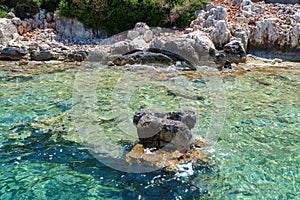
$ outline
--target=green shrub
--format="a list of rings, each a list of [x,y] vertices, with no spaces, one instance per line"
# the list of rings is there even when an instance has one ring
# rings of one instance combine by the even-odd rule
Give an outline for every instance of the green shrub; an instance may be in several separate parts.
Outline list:
[[[14,8],[16,16],[23,18],[31,17],[35,14],[42,8],[52,12],[57,10],[60,15],[72,18],[76,18],[84,24],[86,28],[102,29],[107,30],[110,34],[114,34],[120,32],[133,28],[137,22],[145,22],[150,26],[173,27],[177,27],[179,28],[188,26],[195,17],[195,11],[201,9],[208,0],[0,0],[3,5],[10,9]],[[4,9],[0,10],[0,15],[6,16],[6,13]]]
[[[7,18],[8,16],[9,9],[4,5],[0,5],[0,18]]]
[[[8,12],[5,10],[0,8],[0,18],[7,18],[8,16]]]
[[[35,14],[40,10],[40,4],[41,4],[40,0],[2,0],[3,5],[10,9],[13,9],[16,16],[21,18],[22,19],[26,18],[31,17]]]
[[[204,5],[209,1],[207,0],[202,1],[196,0],[185,0],[183,3],[174,5],[175,6],[171,9],[170,16],[170,20],[172,25],[179,27],[185,27],[189,25],[191,21],[195,19],[196,18],[195,11],[200,9],[204,7]]]
[[[32,16],[39,12],[40,8],[39,2],[38,2],[31,0],[21,0],[23,1],[19,1],[15,7],[15,14],[16,16],[21,18],[22,19],[32,17],[34,17]]]
[[[59,7],[60,1],[61,0],[41,0],[41,7],[42,9],[46,9],[48,11],[52,12],[57,11],[55,10]]]
[[[150,26],[154,26],[171,27],[175,26],[180,28],[188,25],[195,18],[194,11],[201,9],[208,0],[61,0],[59,6],[59,13],[64,16],[78,19],[80,21],[88,28],[103,29],[107,30],[111,34],[116,33],[133,28],[137,22],[145,22]]]

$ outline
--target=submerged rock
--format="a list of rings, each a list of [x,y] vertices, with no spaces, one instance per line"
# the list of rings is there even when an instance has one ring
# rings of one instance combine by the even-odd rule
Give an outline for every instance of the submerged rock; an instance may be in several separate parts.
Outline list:
[[[147,148],[145,148],[142,144],[138,144],[134,146],[134,147],[126,156],[126,162],[133,165],[143,165],[146,167],[151,167],[159,169],[164,169],[168,171],[178,172],[179,168],[179,164],[189,162],[195,162],[199,161],[201,162],[208,163],[208,160],[206,156],[199,148],[195,148],[191,149],[189,153],[182,153],[177,150],[171,152],[160,149],[155,151],[151,151],[151,149]]]

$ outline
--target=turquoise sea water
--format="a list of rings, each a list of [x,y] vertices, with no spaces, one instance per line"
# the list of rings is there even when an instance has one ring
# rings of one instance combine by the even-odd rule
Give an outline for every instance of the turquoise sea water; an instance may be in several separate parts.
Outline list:
[[[208,84],[204,78],[196,75],[185,76],[184,82],[179,80],[143,71],[134,72],[116,68],[100,70],[93,90],[93,79],[82,75],[78,76],[78,72],[74,69],[48,74],[36,75],[30,78],[15,77],[11,78],[0,71],[0,199],[298,199],[300,195],[300,75],[299,71],[288,71],[283,69],[261,72],[252,71],[243,75],[222,77],[226,100],[222,106],[226,107],[223,130],[218,133],[217,143],[207,151],[211,165],[195,167],[193,175],[182,177],[162,171],[156,171],[148,173],[126,173],[99,161],[89,149],[94,144],[100,152],[106,153],[107,148],[112,155],[120,153],[120,149],[127,150],[136,142],[134,127],[130,124],[132,115],[135,111],[145,108],[153,108],[170,111],[187,107],[197,109],[198,126],[193,133],[204,137],[209,127],[217,126],[214,116],[215,109]],[[95,94],[92,104],[96,114],[91,124],[97,124],[101,129],[93,129],[92,142],[88,145],[81,140],[87,138],[82,136],[75,117],[78,99],[86,90],[88,95]],[[142,74],[147,74],[144,79]]]

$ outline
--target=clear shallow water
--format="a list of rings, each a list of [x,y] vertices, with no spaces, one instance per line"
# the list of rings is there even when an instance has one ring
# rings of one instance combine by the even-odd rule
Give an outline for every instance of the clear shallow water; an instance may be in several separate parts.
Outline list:
[[[300,163],[300,93],[300,71],[289,72],[279,69],[277,73],[250,72],[241,76],[227,76],[223,78],[226,95],[226,115],[224,128],[217,143],[209,153],[211,166],[198,166],[193,176],[178,178],[174,174],[158,171],[147,173],[127,173],[113,169],[100,162],[88,151],[78,135],[72,119],[72,98],[74,94],[74,80],[78,81],[76,70],[40,75],[25,79],[19,78],[9,79],[2,75],[0,82],[0,199],[297,199],[300,194],[300,179],[299,175]],[[114,149],[129,149],[136,140],[133,127],[127,127],[128,135],[123,132],[131,119],[126,119],[137,110],[149,107],[161,108],[168,111],[181,109],[188,102],[187,107],[191,106],[199,110],[198,117],[199,124],[194,133],[204,137],[209,125],[214,123],[212,115],[212,101],[205,81],[196,75],[192,78],[187,78],[180,87],[175,84],[172,88],[164,78],[153,74],[152,78],[163,84],[142,84],[130,75],[144,72],[129,72],[117,69],[103,69],[97,83],[95,106],[97,123],[102,125],[98,137],[108,136],[107,144]],[[123,82],[124,73],[130,76],[130,83],[137,81],[137,85]],[[191,97],[188,93],[181,95],[185,91],[194,91]],[[101,144],[100,152],[108,148]],[[128,116],[124,115],[124,108],[128,112]],[[189,88],[182,91],[182,87]]]

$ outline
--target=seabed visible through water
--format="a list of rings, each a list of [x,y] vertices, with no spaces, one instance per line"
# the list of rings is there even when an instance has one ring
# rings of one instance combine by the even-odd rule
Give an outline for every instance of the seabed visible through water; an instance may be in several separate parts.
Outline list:
[[[193,169],[193,175],[181,176],[161,171],[155,171],[147,173],[128,173],[114,169],[100,162],[89,150],[78,133],[78,128],[74,123],[74,82],[79,69],[75,66],[64,66],[65,70],[53,71],[41,64],[40,71],[23,68],[16,71],[9,70],[9,64],[2,62],[0,71],[0,199],[152,199],[297,199],[300,195],[300,179],[299,175],[300,163],[300,71],[281,68],[254,68],[239,75],[233,74],[221,75],[226,96],[226,112],[223,129],[218,134],[217,144],[207,151],[211,165],[199,166]],[[135,73],[144,74],[143,70],[136,72],[119,67],[101,69],[101,76],[97,81],[93,105],[95,123],[101,127],[101,133],[98,139],[99,152],[107,153],[107,149],[122,157],[121,151],[128,151],[136,141],[134,129],[124,126],[135,111],[146,108],[161,108],[167,111],[179,110],[185,102],[192,102],[191,106],[197,108],[198,125],[194,133],[204,138],[207,130],[214,122],[212,118],[213,104],[206,81],[202,77],[192,73],[185,74],[184,85],[166,85],[167,79],[154,75],[152,84],[130,85],[119,81],[125,73],[134,82]],[[122,106],[122,102],[126,102],[127,116],[116,114]],[[124,91],[128,91],[128,87],[137,87],[132,89],[129,98]],[[188,86],[186,95],[182,95],[184,86]],[[127,127],[128,134],[123,134]],[[188,96],[190,90],[193,96]]]

